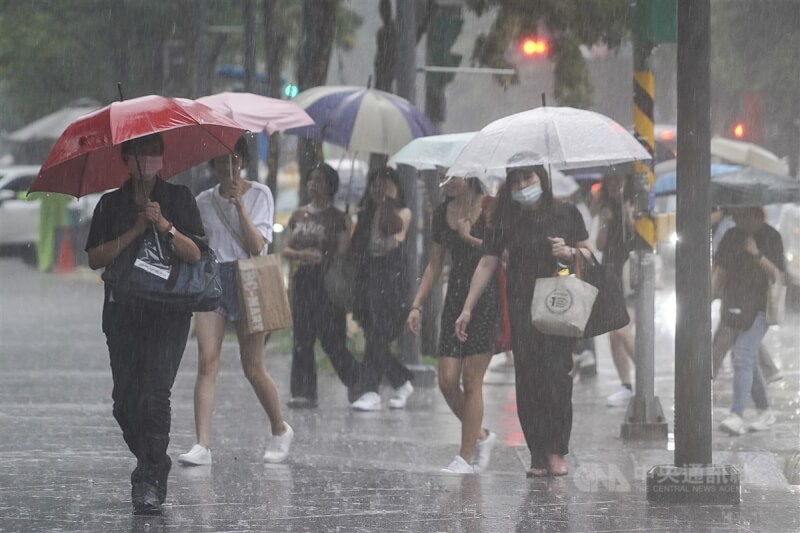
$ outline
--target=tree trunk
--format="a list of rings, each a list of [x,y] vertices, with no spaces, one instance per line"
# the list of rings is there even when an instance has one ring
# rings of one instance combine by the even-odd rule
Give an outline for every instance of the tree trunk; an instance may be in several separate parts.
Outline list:
[[[338,0],[304,0],[303,7],[303,22],[302,35],[305,37],[302,42],[297,63],[297,79],[300,90],[304,90],[325,84],[335,35]],[[322,160],[321,140],[299,138],[297,152],[300,175],[299,196],[301,204],[309,203],[309,198],[306,188],[307,174],[314,165]]]
[[[286,26],[275,8],[277,0],[265,0],[264,11],[264,21],[266,56],[266,68],[268,79],[268,96],[275,98],[281,98],[281,74],[285,55],[288,37],[285,30]],[[275,132],[270,137],[267,164],[267,184],[271,191],[276,202],[278,194],[277,177],[281,144],[281,137],[279,132]]]

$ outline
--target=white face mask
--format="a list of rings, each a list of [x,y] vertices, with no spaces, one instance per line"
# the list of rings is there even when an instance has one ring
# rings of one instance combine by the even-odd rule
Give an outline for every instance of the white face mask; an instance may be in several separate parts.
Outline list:
[[[522,189],[516,190],[512,190],[511,195],[512,200],[517,202],[524,206],[530,206],[536,203],[544,192],[539,184],[534,184]]]
[[[135,176],[139,176],[139,169],[141,169],[141,178],[146,181],[152,180],[163,168],[163,156],[138,156],[138,168],[137,165],[136,157],[132,156],[128,160],[128,168],[131,175]]]

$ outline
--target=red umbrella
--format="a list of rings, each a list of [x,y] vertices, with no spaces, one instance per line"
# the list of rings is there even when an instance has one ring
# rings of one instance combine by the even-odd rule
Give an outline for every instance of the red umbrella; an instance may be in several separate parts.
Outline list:
[[[228,118],[197,102],[152,95],[114,103],[74,121],[57,140],[30,191],[65,193],[76,197],[121,186],[130,176],[121,156],[121,144],[125,141],[160,132],[164,142],[163,168],[159,175],[165,179],[205,161],[232,152],[236,142],[246,130]]]
[[[292,128],[315,124],[313,120],[303,108],[294,102],[243,92],[224,92],[196,99],[196,101],[206,105],[218,112],[226,115],[253,132],[263,131],[270,134]]]

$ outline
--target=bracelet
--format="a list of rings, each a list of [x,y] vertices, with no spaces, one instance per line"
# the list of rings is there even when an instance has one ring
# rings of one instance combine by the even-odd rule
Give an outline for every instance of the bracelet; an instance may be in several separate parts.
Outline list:
[[[421,308],[417,306],[412,306],[409,311],[410,312],[416,310],[420,312],[421,312]]]

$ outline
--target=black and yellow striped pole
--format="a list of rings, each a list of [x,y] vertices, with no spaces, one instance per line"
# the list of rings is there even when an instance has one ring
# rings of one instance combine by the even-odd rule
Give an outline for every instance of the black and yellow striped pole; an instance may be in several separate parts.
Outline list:
[[[668,428],[660,403],[654,392],[655,354],[655,262],[654,252],[656,238],[655,225],[650,210],[650,191],[655,182],[651,158],[648,163],[635,162],[634,226],[638,237],[631,259],[631,284],[635,292],[635,394],[629,405],[621,429],[621,438],[633,440],[667,440]],[[654,152],[654,112],[655,90],[654,75],[649,66],[650,57],[656,41],[653,32],[653,2],[639,0],[633,6],[634,81],[633,102],[634,127],[636,136],[652,156]]]
[[[634,74],[634,101],[633,112],[635,135],[652,156],[655,152],[654,123],[653,115],[655,94],[655,85],[653,72],[646,70],[636,70]],[[644,197],[641,204],[636,206],[637,210],[635,221],[635,228],[641,239],[649,245],[651,249],[655,247],[655,225],[649,211],[649,193],[655,183],[655,178],[651,161],[647,163],[636,161],[634,170],[637,177],[641,180],[643,187],[639,190]],[[648,204],[643,204],[646,200]]]

